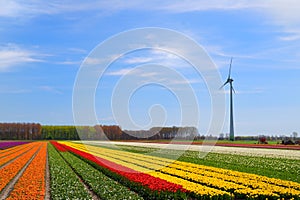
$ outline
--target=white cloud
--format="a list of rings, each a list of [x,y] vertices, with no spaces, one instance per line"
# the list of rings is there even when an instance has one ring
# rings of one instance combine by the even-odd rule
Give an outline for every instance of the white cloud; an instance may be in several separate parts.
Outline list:
[[[264,11],[266,12],[272,16],[276,21],[278,23],[284,25],[293,25],[295,24],[300,25],[300,20],[299,22],[300,14],[299,10],[300,8],[300,1],[296,0],[272,0],[265,6],[266,10]]]
[[[31,1],[27,1],[7,0],[2,0],[4,1],[0,1],[0,16],[3,17],[10,17],[14,18],[17,17],[32,16],[38,14],[49,13],[51,9],[48,8],[48,12],[46,12],[46,9],[44,9],[46,6],[43,6],[41,1],[40,3]],[[48,3],[43,2],[44,4],[45,5]]]
[[[3,94],[21,94],[30,93],[33,91],[26,89],[20,89],[10,88],[6,88],[4,89],[0,89],[0,93]]]
[[[171,84],[178,85],[187,84],[202,83],[203,82],[202,79],[187,79],[185,80],[175,80],[171,82]]]
[[[210,10],[234,10],[245,9],[261,7],[263,5],[258,1],[252,0],[254,1],[246,0],[241,1],[227,0],[210,0],[212,1],[200,0],[196,1],[190,0],[186,0],[184,1],[176,1],[172,3],[170,2],[169,1],[168,5],[162,7],[162,9],[172,12],[177,12],[181,13],[186,12],[203,11]]]
[[[40,90],[49,92],[57,94],[63,94],[61,91],[51,86],[45,85],[44,86],[40,86],[39,88]]]
[[[69,60],[65,61],[57,62],[57,64],[66,65],[75,65],[79,66],[81,63],[81,61],[72,61]]]
[[[265,92],[265,90],[261,89],[251,89],[253,90],[249,89],[251,90],[235,90],[234,94],[239,94],[237,95],[243,94],[241,95],[246,94],[261,94]],[[223,89],[225,90],[220,89],[220,93],[229,94],[230,94],[230,90],[228,89]]]
[[[54,14],[62,14],[70,12],[99,11],[103,12],[120,10],[133,8],[137,8],[143,5],[141,1],[122,1],[118,0],[104,1],[93,1],[89,0],[85,1],[77,0],[65,0],[57,1],[59,0],[46,1],[26,0],[28,1],[22,0],[2,0],[0,3],[0,17],[14,17],[12,18],[21,17],[32,17],[37,16],[43,14],[53,15]]]
[[[103,59],[97,58],[95,58],[87,57],[85,61],[84,60],[85,64],[91,65],[95,65],[102,64],[103,63]]]
[[[0,1],[0,16],[5,17],[12,17],[16,16],[17,13],[21,11],[22,8],[20,4],[14,1]]]
[[[106,73],[105,75],[112,76],[123,76],[128,75],[137,77],[146,78],[151,78],[156,76],[159,74],[156,72],[146,72],[142,70],[135,68],[124,68],[122,69]]]
[[[13,67],[23,65],[27,63],[42,62],[44,61],[38,58],[39,57],[43,56],[42,55],[32,51],[18,47],[18,46],[13,44],[9,44],[5,46],[0,46],[0,72],[3,72],[10,71]]]
[[[68,48],[69,51],[74,53],[81,54],[88,54],[88,51],[84,49],[80,48]]]
[[[134,64],[145,63],[153,61],[153,58],[147,57],[132,57],[134,58],[127,59],[123,62],[130,64]]]
[[[96,65],[107,64],[112,62],[118,59],[121,55],[113,54],[110,55],[102,57],[94,57],[90,56],[86,57],[85,61],[84,59],[84,64],[87,65]]]
[[[285,41],[290,41],[299,40],[300,38],[300,33],[295,34],[297,33],[293,34],[292,34],[284,36],[280,36],[279,39]]]
[[[300,1],[296,0],[273,0],[266,4],[265,3],[264,9],[260,9],[259,11],[265,15],[271,24],[277,25],[282,32],[286,34],[285,35],[278,38],[284,41],[290,41],[299,40],[300,38],[300,11],[299,13],[300,7]]]
[[[149,64],[156,64],[169,67],[176,68],[183,68],[190,67],[187,62],[178,56],[175,55],[171,53],[166,52],[162,50],[155,49],[151,49],[153,50],[144,53],[144,55],[132,56],[126,56],[122,58],[121,57],[121,62],[132,65]]]
[[[122,69],[115,71],[106,73],[105,75],[114,76],[121,76],[131,73],[129,72],[133,70],[131,69],[130,69],[124,68],[126,69]]]
[[[284,32],[289,28],[297,26],[299,31],[300,23],[300,11],[299,13],[300,5],[300,1],[296,0],[274,0],[270,1],[260,0],[213,0],[209,1],[205,0],[172,0],[160,1],[156,0],[150,1],[140,1],[136,0],[124,1],[119,0],[103,1],[93,1],[89,0],[85,1],[75,0],[60,0],[62,1],[54,0],[49,2],[30,0],[25,1],[21,0],[2,0],[0,3],[0,17],[9,17],[18,18],[31,17],[45,14],[49,15],[82,12],[89,12],[93,11],[98,13],[112,13],[124,10],[150,10],[174,13],[197,12],[212,10],[221,10],[225,11],[238,10],[252,10],[264,15],[271,21],[269,22],[282,26]],[[294,37],[294,39],[298,39],[298,37]]]

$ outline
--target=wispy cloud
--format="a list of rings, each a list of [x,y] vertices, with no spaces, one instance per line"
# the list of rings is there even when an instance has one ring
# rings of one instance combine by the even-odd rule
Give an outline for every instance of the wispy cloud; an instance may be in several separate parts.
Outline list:
[[[162,7],[162,9],[167,10],[171,12],[178,12],[182,13],[187,12],[204,11],[209,10],[236,10],[253,8],[257,8],[262,6],[262,0],[261,2],[253,0],[253,1],[244,0],[242,1],[222,0],[221,1],[217,0],[205,1],[207,0],[200,0],[196,1],[190,0],[187,0],[183,1],[175,1],[174,3],[168,2],[170,3]]]
[[[89,52],[87,50],[80,48],[76,48],[72,47],[67,49],[70,50],[68,51],[75,53],[82,54],[86,54]]]
[[[102,57],[94,57],[90,56],[85,59],[84,62],[85,65],[96,65],[107,64],[112,62],[118,59],[121,55],[112,54],[110,55],[105,55]]]
[[[129,10],[162,10],[172,12],[187,12],[209,10],[218,9],[227,10],[240,9],[262,7],[260,6],[264,5],[263,1],[253,0],[254,1],[246,0],[242,1],[222,0],[210,0],[212,1],[200,0],[197,1],[189,0],[182,1],[178,0],[167,0],[162,2],[157,0],[149,1],[140,1],[136,0],[126,1],[117,0],[105,1],[96,1],[86,0],[88,1],[72,0],[74,1],[66,0],[45,2],[41,2],[33,0],[21,1],[23,0],[11,0],[9,1],[1,1],[0,6],[0,16],[9,17],[17,17],[26,15],[31,16],[42,14],[57,14],[69,12],[88,11],[96,10],[104,12],[110,11]]]
[[[32,91],[28,89],[15,89],[9,88],[11,89],[5,88],[7,89],[0,89],[0,93],[3,94],[22,94],[31,93]]]
[[[88,0],[84,1],[76,0],[62,0],[60,1],[56,0],[47,2],[43,1],[27,0],[28,1],[20,0],[5,0],[0,2],[0,17],[17,18],[21,18],[32,17],[42,15],[52,15],[69,13],[88,12],[94,11],[98,13],[112,13],[125,10],[145,10],[175,13],[198,12],[212,10],[232,11],[233,10],[251,10],[260,13],[266,17],[266,22],[276,24],[282,26],[283,32],[287,29],[295,26],[299,27],[300,23],[299,21],[300,15],[299,9],[300,7],[300,1],[296,0],[275,0],[271,1],[255,0],[243,0],[239,1],[227,0],[213,0],[209,1],[205,0],[196,0],[198,1],[190,0],[172,0],[160,1],[156,0],[150,1],[143,0],[139,1],[138,0],[124,1],[119,0],[103,1],[96,1]],[[300,39],[297,37],[291,37],[288,39]]]
[[[122,10],[132,8],[136,8],[143,5],[143,2],[137,1],[135,0],[128,2],[118,0],[106,1],[93,1],[89,0],[85,1],[77,0],[63,0],[59,1],[57,0],[51,1],[45,2],[47,1],[43,1],[27,0],[28,1],[20,0],[5,0],[0,2],[0,17],[10,17],[14,18],[21,17],[32,17],[44,14],[50,15],[74,12],[97,11],[103,11],[101,12]]]
[[[176,68],[184,68],[189,67],[188,63],[180,57],[171,53],[166,52],[158,49],[153,49],[150,51],[146,51],[143,55],[133,56],[126,56],[122,58],[120,58],[121,62],[132,65],[150,64],[154,64]]]
[[[264,93],[265,90],[261,89],[253,89],[251,90],[235,90],[234,94],[240,95],[241,93],[241,95],[246,94],[260,94]],[[223,91],[221,88],[219,92],[222,93],[226,94],[230,94],[230,90],[228,89],[224,89]]]
[[[39,89],[43,91],[49,92],[57,94],[63,94],[63,92],[59,90],[52,86],[44,85],[42,86],[40,86]]]
[[[112,76],[122,76],[128,74],[132,71],[132,69],[124,68],[126,69],[122,69],[106,73],[105,75]]]
[[[80,65],[82,61],[74,61],[66,60],[68,61],[63,61],[57,62],[57,64],[66,65],[75,65],[79,66]]]
[[[154,60],[154,58],[152,57],[132,57],[134,58],[127,59],[124,61],[125,63],[132,64],[137,64],[150,62]]]
[[[18,46],[14,44],[8,44],[4,46],[0,46],[0,72],[3,72],[10,71],[13,67],[23,65],[27,63],[42,62],[44,61],[41,59],[42,55],[36,52],[29,50],[21,48]]]

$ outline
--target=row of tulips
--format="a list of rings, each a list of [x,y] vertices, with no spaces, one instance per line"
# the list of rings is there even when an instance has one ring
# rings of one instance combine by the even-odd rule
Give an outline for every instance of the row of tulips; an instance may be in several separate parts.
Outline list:
[[[33,143],[36,145],[42,145],[41,148],[35,157],[26,169],[15,185],[13,190],[10,194],[10,196],[6,199],[10,200],[17,199],[39,199],[41,200],[45,198],[45,177],[46,169],[47,147],[47,142],[40,142],[38,143]]]
[[[168,160],[164,159],[160,161],[158,160],[153,160],[153,157],[146,156],[129,153],[128,155],[126,152],[126,158],[130,158],[129,154],[133,155],[131,157],[135,164],[154,167],[153,169],[163,168],[159,170],[167,174],[179,176],[179,177],[206,185],[212,187],[231,192],[236,196],[240,198],[250,197],[253,198],[259,196],[263,198],[266,197],[278,198],[279,197],[290,198],[294,197],[296,198],[300,196],[300,192],[299,188],[300,184],[294,182],[260,176],[244,173],[227,170],[188,163],[176,161],[172,164],[168,164],[171,162]],[[120,156],[119,152],[115,155],[115,158],[120,159],[124,158],[124,154]],[[169,166],[161,168],[165,165]],[[111,156],[113,154],[109,151]],[[161,165],[156,165],[159,163]]]
[[[119,155],[112,153],[106,155],[106,151],[115,151],[113,150],[103,148],[99,149],[99,147],[89,146],[79,145],[81,144],[68,143],[62,142],[65,144],[69,145],[86,152],[90,152],[92,155],[103,158],[119,165],[128,167],[130,169],[134,169],[137,173],[142,172],[152,176],[172,183],[181,185],[185,190],[190,192],[201,198],[207,196],[215,198],[230,198],[231,194],[225,191],[220,190],[200,184],[187,180],[180,178],[173,174],[166,174],[159,171],[163,166],[159,166],[155,164],[156,157],[149,157],[154,159],[154,163],[150,164],[151,163],[141,163],[137,164],[139,154],[136,154],[137,157],[132,160],[133,161],[128,160],[127,155],[123,155],[122,153],[127,153],[120,150]],[[168,164],[175,161],[171,160],[172,161],[165,164]],[[161,158],[156,158],[159,159]]]
[[[143,171],[148,170],[158,170],[163,173],[178,176],[187,180],[200,183],[204,185],[234,193],[238,196],[257,196],[257,194],[264,196],[277,197],[281,196],[282,197],[300,196],[300,184],[294,182],[282,180],[238,172],[199,165],[177,161],[173,161],[174,163],[170,164],[172,160],[158,158],[154,160],[152,156],[139,155],[131,153],[125,152],[124,153],[113,150],[101,149],[101,156],[127,166]],[[98,155],[99,148],[95,147],[88,147],[92,152]]]
[[[52,141],[50,142],[58,151],[62,152],[66,152],[67,151],[64,147],[64,146],[60,144],[56,141]]]
[[[3,142],[0,142],[0,150],[7,149],[15,146],[22,145],[28,143],[28,141],[7,141]]]
[[[91,146],[85,146],[80,144],[68,143],[63,143],[84,152],[88,152],[94,155],[105,159],[117,164],[166,180],[170,182],[175,182],[181,184],[184,189],[197,193],[200,191],[214,196],[217,195],[229,195],[231,194],[238,198],[265,198],[276,199],[280,197],[283,198],[299,198],[300,194],[300,184],[295,182],[287,181],[250,174],[228,170],[177,161],[145,155]]]
[[[126,187],[114,180],[108,177],[104,174],[90,165],[88,163],[69,152],[61,151],[60,150],[60,154],[69,165],[76,173],[89,188],[102,200],[118,200],[122,199],[139,200],[144,200],[138,194],[130,190]]]
[[[32,157],[37,151],[39,149],[40,145],[34,145],[34,147],[32,148],[26,153],[22,155],[7,165],[6,165],[1,168],[0,169],[0,191],[2,191],[5,186],[11,181],[26,164]]]
[[[83,151],[89,152],[93,155],[103,158],[119,165],[128,167],[129,169],[133,169],[137,172],[142,172],[166,181],[176,184],[180,183],[181,186],[188,191],[192,192],[199,196],[207,195],[220,198],[224,196],[229,197],[230,193],[200,184],[183,179],[173,174],[169,174],[163,173],[159,171],[163,166],[155,164],[155,159],[153,163],[145,162],[139,162],[138,157],[140,155],[135,155],[137,156],[130,161],[128,155],[123,155],[121,151],[120,154],[108,153],[105,151],[112,151],[108,149],[102,149],[102,147],[100,152],[98,147],[90,146],[86,150],[85,146],[76,144],[70,144],[75,146],[79,149]],[[169,161],[166,165],[170,163]]]
[[[182,187],[176,184],[172,184],[166,181],[162,180],[158,178],[155,178],[149,175],[136,171],[133,169],[123,166],[102,158],[93,156],[93,155],[73,148],[65,145],[65,149],[67,149],[72,152],[96,163],[102,166],[127,178],[131,181],[137,182],[148,187],[153,190],[162,191],[166,190],[168,191],[175,192],[179,190],[182,190]],[[161,184],[156,184],[159,183]]]
[[[20,150],[21,149],[22,149],[29,144],[31,143],[27,143],[27,144],[15,146],[4,150],[0,150],[0,158],[12,153]]]
[[[126,184],[134,190],[138,187],[137,192],[141,193],[141,188],[133,183],[139,183],[148,188],[149,189],[143,197],[148,199],[151,192],[159,195],[154,197],[163,199],[168,198],[173,195],[173,198],[178,199],[184,199],[188,197],[191,197],[199,199],[231,199],[230,194],[226,192],[212,188],[204,186],[175,177],[158,172],[154,174],[145,173],[129,166],[125,166],[96,155],[88,153],[88,152],[85,148],[79,149],[73,148],[76,144],[62,142],[67,145],[63,147],[76,155],[80,156],[92,162],[91,164],[95,163],[99,166],[105,167],[107,169],[112,172],[116,172],[118,174],[123,178],[117,177],[116,180],[127,178],[131,184]],[[174,190],[174,185],[181,189]],[[166,191],[168,193],[163,194],[162,191]]]
[[[102,172],[109,177],[113,179],[126,186],[132,190],[136,192],[141,196],[146,199],[186,199],[186,190],[184,190],[182,186],[174,183],[169,182],[153,176],[140,172],[134,170],[117,164],[115,163],[99,157],[95,157],[95,156],[86,152],[78,150],[64,144],[62,148],[66,149],[87,162]]]
[[[85,188],[81,181],[77,176],[72,169],[68,164],[57,151],[53,145],[49,144],[48,147],[49,170],[50,176],[50,195],[52,200],[67,199],[78,199],[83,200],[92,199],[92,197]]]
[[[14,151],[5,153],[4,155],[0,155],[0,166],[1,166],[16,158],[21,155],[25,153],[31,148],[34,146],[33,143],[32,143],[25,145],[20,148],[19,148]]]

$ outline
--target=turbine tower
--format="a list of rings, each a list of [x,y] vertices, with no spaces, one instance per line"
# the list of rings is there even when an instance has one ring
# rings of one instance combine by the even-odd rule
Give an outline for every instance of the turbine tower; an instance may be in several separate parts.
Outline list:
[[[232,60],[232,57],[230,63],[230,64],[228,77],[226,82],[223,84],[221,88],[222,88],[226,85],[229,84],[230,88],[230,134],[229,139],[232,141],[234,141],[235,137],[234,136],[234,128],[233,111],[233,91],[235,94],[235,91],[233,87],[233,84],[232,84],[234,80],[231,77]]]

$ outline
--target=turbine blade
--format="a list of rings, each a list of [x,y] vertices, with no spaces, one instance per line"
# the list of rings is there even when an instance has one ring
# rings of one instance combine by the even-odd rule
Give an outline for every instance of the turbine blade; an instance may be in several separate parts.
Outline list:
[[[232,62],[233,58],[231,57],[230,65],[229,69],[228,78],[229,80],[231,78],[231,74]]]
[[[230,82],[228,80],[218,89],[221,89]]]
[[[234,93],[236,93],[235,89],[232,87],[231,87]]]

